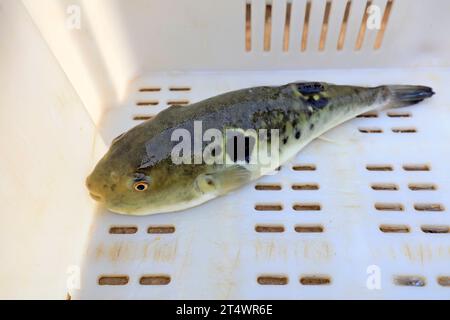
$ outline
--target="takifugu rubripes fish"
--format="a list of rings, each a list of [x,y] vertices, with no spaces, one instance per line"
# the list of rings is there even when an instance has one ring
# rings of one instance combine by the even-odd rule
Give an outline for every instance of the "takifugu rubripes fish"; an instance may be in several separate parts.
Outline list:
[[[172,106],[161,112],[155,117],[136,126],[113,140],[109,150],[98,163],[86,182],[91,196],[104,204],[111,211],[124,214],[142,215],[183,210],[200,204],[236,189],[269,172],[296,155],[305,145],[326,131],[358,115],[372,110],[393,108],[411,105],[433,95],[432,89],[426,86],[404,85],[386,85],[374,87],[366,87],[339,85],[321,82],[298,82],[280,86],[265,86],[249,88],[226,93],[186,106]]]

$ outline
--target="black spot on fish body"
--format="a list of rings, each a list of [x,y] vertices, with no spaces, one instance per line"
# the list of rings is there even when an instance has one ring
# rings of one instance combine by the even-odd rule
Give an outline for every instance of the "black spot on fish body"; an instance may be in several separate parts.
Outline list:
[[[300,131],[296,131],[295,136],[296,139],[299,139],[301,135],[301,132]]]
[[[301,94],[307,95],[321,92],[324,90],[324,86],[321,83],[317,82],[311,82],[309,83],[300,83],[296,84],[297,88]]]
[[[311,131],[312,130],[314,129],[314,123],[311,123],[309,127]]]
[[[312,97],[310,97],[307,101],[308,105],[313,106],[311,107],[319,109],[325,107],[328,103],[328,99],[321,97],[318,99],[317,100]]]
[[[283,144],[286,144],[288,140],[288,137],[284,137],[286,138],[283,138]]]

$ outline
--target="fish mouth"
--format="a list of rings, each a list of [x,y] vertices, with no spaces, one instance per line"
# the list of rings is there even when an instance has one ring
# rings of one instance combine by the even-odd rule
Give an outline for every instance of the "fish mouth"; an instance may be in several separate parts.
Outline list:
[[[91,192],[89,192],[89,193],[91,197],[92,198],[97,201],[99,201],[99,202],[103,200],[103,198],[99,195],[95,194]]]
[[[92,185],[90,180],[91,176],[89,176],[88,178],[87,176],[86,182],[85,180],[86,186],[92,199],[96,200],[97,201],[103,201],[103,197],[99,194],[96,193],[92,191]]]

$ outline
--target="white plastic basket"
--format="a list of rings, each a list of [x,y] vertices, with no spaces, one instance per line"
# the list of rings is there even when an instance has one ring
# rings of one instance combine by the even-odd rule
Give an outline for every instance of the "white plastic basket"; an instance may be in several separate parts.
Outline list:
[[[318,298],[450,298],[450,235],[449,231],[450,141],[450,43],[444,35],[450,27],[448,1],[386,0],[361,1],[333,0],[214,1],[162,0],[58,0],[0,0],[0,134],[1,156],[0,298],[136,298],[140,299],[205,298],[307,299]],[[434,97],[412,107],[360,117],[330,131],[303,150],[291,163],[283,165],[279,173],[262,179],[234,193],[184,212],[138,217],[110,214],[90,199],[84,185],[85,178],[115,136],[161,110],[174,101],[191,103],[233,89],[266,84],[276,85],[298,80],[316,80],[347,84],[374,85],[400,83],[429,85],[437,92]],[[381,29],[372,28],[379,16]]]

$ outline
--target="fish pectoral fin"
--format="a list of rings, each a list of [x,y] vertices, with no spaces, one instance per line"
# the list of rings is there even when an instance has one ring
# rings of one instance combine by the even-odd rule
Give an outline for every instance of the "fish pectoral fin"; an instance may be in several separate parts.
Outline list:
[[[215,192],[217,190],[218,182],[212,174],[200,174],[195,180],[195,186],[198,191],[204,194],[211,193]]]
[[[204,193],[208,193],[225,194],[245,184],[251,180],[251,172],[242,166],[238,165],[232,165],[224,168],[212,173],[201,174],[197,177],[195,181],[196,187],[200,192]]]

